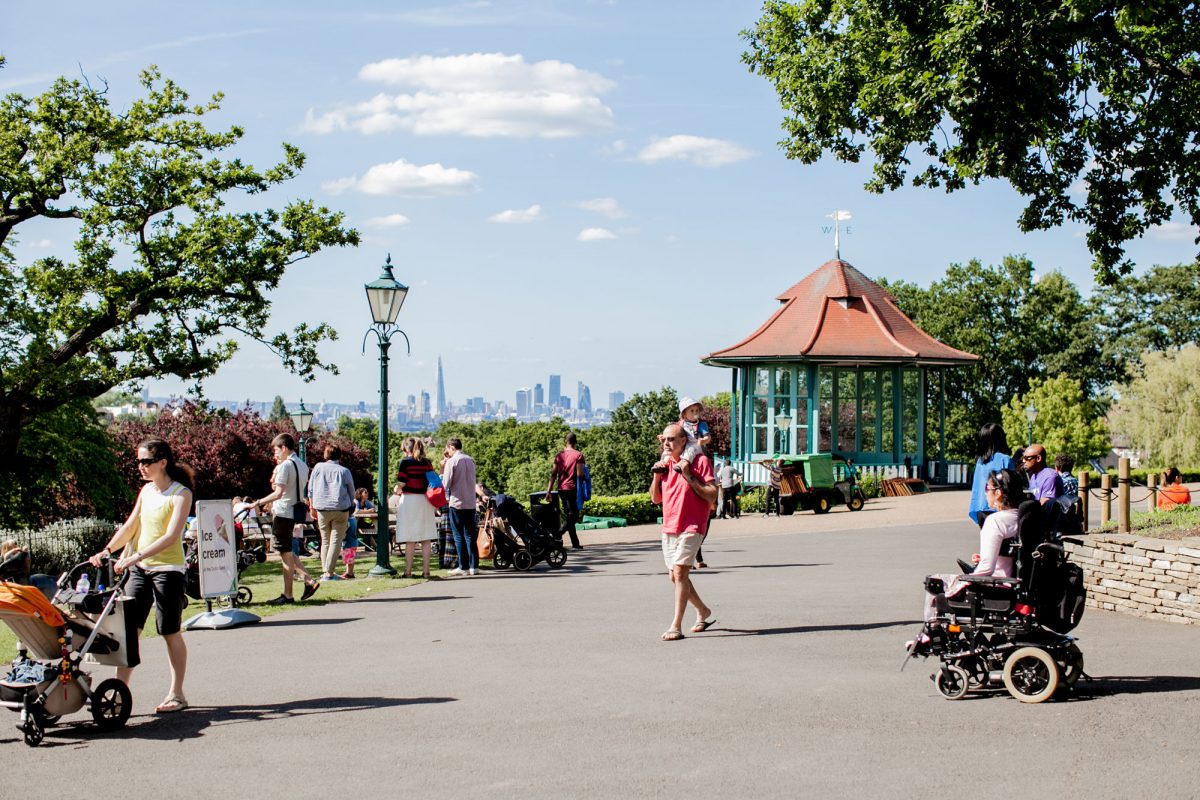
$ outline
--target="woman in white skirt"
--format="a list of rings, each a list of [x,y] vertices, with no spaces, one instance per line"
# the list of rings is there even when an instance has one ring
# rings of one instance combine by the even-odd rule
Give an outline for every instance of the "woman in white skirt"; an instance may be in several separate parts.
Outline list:
[[[413,556],[419,542],[423,547],[423,577],[429,579],[431,564],[431,541],[436,535],[435,509],[425,496],[428,485],[428,473],[434,470],[432,463],[426,456],[423,441],[410,436],[403,443],[404,457],[400,462],[397,472],[397,482],[401,489],[400,502],[396,510],[396,543],[405,543],[405,563],[404,578],[412,577]]]

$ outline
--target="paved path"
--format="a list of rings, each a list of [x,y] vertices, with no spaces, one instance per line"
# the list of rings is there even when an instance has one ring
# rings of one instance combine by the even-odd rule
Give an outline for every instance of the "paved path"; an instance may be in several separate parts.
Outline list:
[[[917,662],[901,673],[902,643],[916,628],[923,576],[974,550],[973,525],[958,518],[887,527],[901,513],[934,519],[946,499],[935,496],[890,513],[870,511],[731,523],[716,529],[705,550],[712,568],[698,575],[698,587],[720,623],[708,633],[672,644],[657,641],[669,618],[670,591],[657,546],[644,529],[625,529],[629,543],[591,543],[560,572],[504,573],[420,585],[353,602],[298,610],[248,629],[189,633],[191,710],[170,718],[149,713],[166,685],[162,644],[151,640],[134,682],[135,716],[125,732],[102,736],[78,714],[49,733],[42,748],[27,749],[10,724],[0,728],[3,798],[34,798],[99,789],[132,798],[155,798],[181,790],[202,797],[300,798],[337,796],[526,797],[938,797],[1195,797],[1200,783],[1200,628],[1089,611],[1077,632],[1094,681],[1069,700],[1028,707],[1000,693],[953,703],[940,699],[928,678],[932,662]],[[165,772],[173,777],[170,790],[150,776]],[[829,530],[839,518],[859,529]]]

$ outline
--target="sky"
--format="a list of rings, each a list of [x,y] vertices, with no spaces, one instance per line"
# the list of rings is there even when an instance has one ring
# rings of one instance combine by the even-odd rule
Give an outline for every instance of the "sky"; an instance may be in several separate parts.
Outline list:
[[[225,99],[209,125],[246,129],[235,155],[263,168],[279,160],[283,141],[299,147],[308,157],[302,174],[254,201],[276,208],[303,197],[340,211],[363,236],[359,248],[325,251],[290,268],[273,295],[273,330],[289,329],[301,321],[331,323],[341,336],[320,351],[341,370],[307,384],[286,372],[266,347],[250,342],[204,386],[208,398],[378,403],[378,349],[362,340],[370,321],[363,284],[376,278],[387,255],[410,292],[397,322],[412,342],[411,355],[393,345],[390,380],[393,401],[435,388],[436,359],[443,358],[448,399],[459,404],[474,396],[514,403],[514,392],[560,374],[568,396],[582,380],[600,407],[611,391],[646,392],[667,385],[694,397],[728,389],[729,373],[699,364],[701,356],[742,340],[775,310],[777,295],[834,256],[830,213],[848,210],[840,255],[870,277],[930,284],[951,264],[1026,254],[1040,274],[1059,269],[1086,293],[1092,289],[1091,260],[1078,225],[1023,235],[1015,222],[1024,203],[1006,184],[994,182],[955,193],[911,188],[876,196],[862,189],[869,167],[826,160],[810,166],[787,160],[778,145],[783,116],[771,85],[740,62],[760,4],[733,0],[412,2],[210,2],[191,4],[112,1],[105,3],[8,4],[0,14],[0,92],[37,95],[61,74],[107,83],[114,107],[123,108],[139,94],[138,72],[152,63],[199,101],[221,91]],[[1175,222],[1128,246],[1139,269],[1194,259],[1193,230]],[[59,221],[19,227],[18,260],[72,255],[72,232]],[[188,382],[161,379],[147,386],[154,396],[184,393]]]

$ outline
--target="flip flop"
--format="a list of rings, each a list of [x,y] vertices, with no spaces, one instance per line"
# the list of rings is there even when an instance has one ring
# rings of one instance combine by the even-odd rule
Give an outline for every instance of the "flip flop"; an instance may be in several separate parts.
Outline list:
[[[179,712],[187,708],[188,704],[185,699],[177,696],[169,696],[155,708],[155,713],[162,714]]]
[[[697,633],[703,632],[716,623],[717,620],[713,619],[698,621],[692,628],[690,632]]]
[[[664,641],[677,641],[685,638],[684,634],[678,630],[670,630],[663,633],[661,639]]]

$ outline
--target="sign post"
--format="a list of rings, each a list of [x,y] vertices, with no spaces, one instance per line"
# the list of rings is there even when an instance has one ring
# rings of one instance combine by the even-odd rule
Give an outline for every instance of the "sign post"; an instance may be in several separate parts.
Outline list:
[[[232,500],[201,500],[196,502],[196,537],[195,554],[201,598],[206,602],[206,611],[187,620],[182,626],[185,630],[230,628],[259,622],[261,617],[237,608],[238,551],[233,519]],[[230,607],[213,610],[213,601],[228,598]]]

